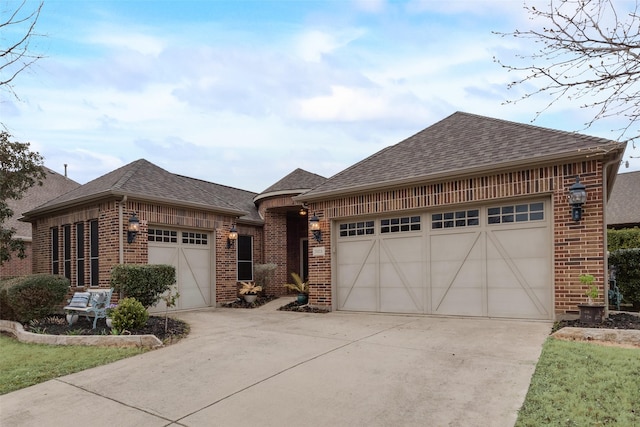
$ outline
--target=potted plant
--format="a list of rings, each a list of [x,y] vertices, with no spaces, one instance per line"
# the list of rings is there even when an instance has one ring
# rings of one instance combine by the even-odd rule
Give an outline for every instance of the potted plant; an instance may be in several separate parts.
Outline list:
[[[308,299],[309,289],[308,281],[303,281],[300,276],[296,273],[291,273],[294,283],[292,284],[285,284],[285,287],[291,290],[298,292],[297,300],[298,304],[303,305],[308,303]]]
[[[580,312],[580,321],[587,323],[601,323],[604,317],[604,310],[605,306],[602,304],[594,304],[599,295],[599,291],[597,286],[592,283],[596,280],[592,274],[581,274],[579,279],[581,284],[588,286],[588,290],[584,293],[587,297],[587,304],[578,304]]]
[[[241,288],[239,292],[241,296],[242,294],[246,302],[251,303],[255,302],[257,298],[257,293],[262,291],[262,286],[255,284],[251,282],[241,282]]]

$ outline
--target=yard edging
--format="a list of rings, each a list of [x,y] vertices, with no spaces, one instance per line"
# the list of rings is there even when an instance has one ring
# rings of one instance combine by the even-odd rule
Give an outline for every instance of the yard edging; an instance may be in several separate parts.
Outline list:
[[[9,333],[16,337],[20,342],[27,343],[55,345],[83,345],[104,346],[127,347],[138,347],[155,349],[163,346],[163,344],[155,335],[59,335],[37,334],[25,331],[22,325],[18,322],[4,320],[0,320],[0,331]]]
[[[588,328],[572,327],[564,327],[553,333],[552,337],[559,339],[575,341],[600,342],[604,343],[636,347],[640,348],[640,330],[621,329]]]

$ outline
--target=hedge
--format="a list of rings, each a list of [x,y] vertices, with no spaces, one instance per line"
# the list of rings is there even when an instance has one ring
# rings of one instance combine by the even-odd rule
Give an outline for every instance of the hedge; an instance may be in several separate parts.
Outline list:
[[[617,284],[623,296],[623,302],[629,303],[633,304],[633,310],[640,310],[640,248],[632,249],[621,249],[614,251],[609,254],[609,265],[616,267],[616,276]]]
[[[16,280],[6,288],[3,287],[3,293],[6,292],[6,304],[9,308],[8,312],[4,314],[4,306],[3,309],[2,317],[8,320],[16,320],[23,322],[42,318],[55,312],[60,308],[69,289],[70,284],[68,279],[63,276],[43,274],[25,276]]]
[[[611,252],[621,249],[640,248],[640,228],[636,227],[632,229],[611,230],[607,230],[608,247],[608,251]]]
[[[124,296],[134,298],[138,301],[146,308],[156,305],[159,301],[162,294],[168,290],[176,281],[176,274],[174,266],[161,264],[156,265],[128,264],[115,265],[111,272],[111,284],[117,292],[122,292]]]

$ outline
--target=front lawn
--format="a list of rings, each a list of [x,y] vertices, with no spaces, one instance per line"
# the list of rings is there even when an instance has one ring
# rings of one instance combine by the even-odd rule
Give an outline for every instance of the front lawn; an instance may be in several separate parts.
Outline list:
[[[549,338],[545,343],[524,403],[519,413],[516,427],[534,426],[640,426],[640,349],[621,348],[580,342],[571,342]]]
[[[148,350],[141,348],[126,348],[83,346],[60,346],[22,343],[10,337],[0,334],[0,395],[46,381],[55,378],[119,360],[124,358],[143,353]]]

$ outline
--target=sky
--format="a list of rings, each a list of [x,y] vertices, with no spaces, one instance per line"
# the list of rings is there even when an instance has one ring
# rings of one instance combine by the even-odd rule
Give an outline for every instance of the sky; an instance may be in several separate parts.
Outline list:
[[[594,112],[578,108],[576,101],[562,100],[537,117],[550,100],[544,96],[532,97],[515,104],[504,104],[536,89],[534,84],[506,88],[518,75],[501,67],[493,58],[506,62],[537,49],[531,41],[497,35],[544,24],[531,19],[520,0],[409,0],[405,1],[365,0],[314,1],[310,0],[180,0],[45,0],[30,49],[45,56],[13,80],[13,93],[0,90],[0,121],[16,141],[31,143],[31,149],[44,156],[46,167],[67,175],[81,185],[141,157],[171,172],[259,193],[297,168],[328,177],[388,146],[397,143],[458,111],[617,140],[620,123],[606,122],[584,129]],[[640,149],[629,146],[624,159],[630,165],[619,172],[640,170]],[[0,0],[1,23],[21,1]],[[26,0],[24,11],[32,11],[39,2]],[[527,3],[544,7],[547,1]],[[12,35],[0,34],[0,43]]]

